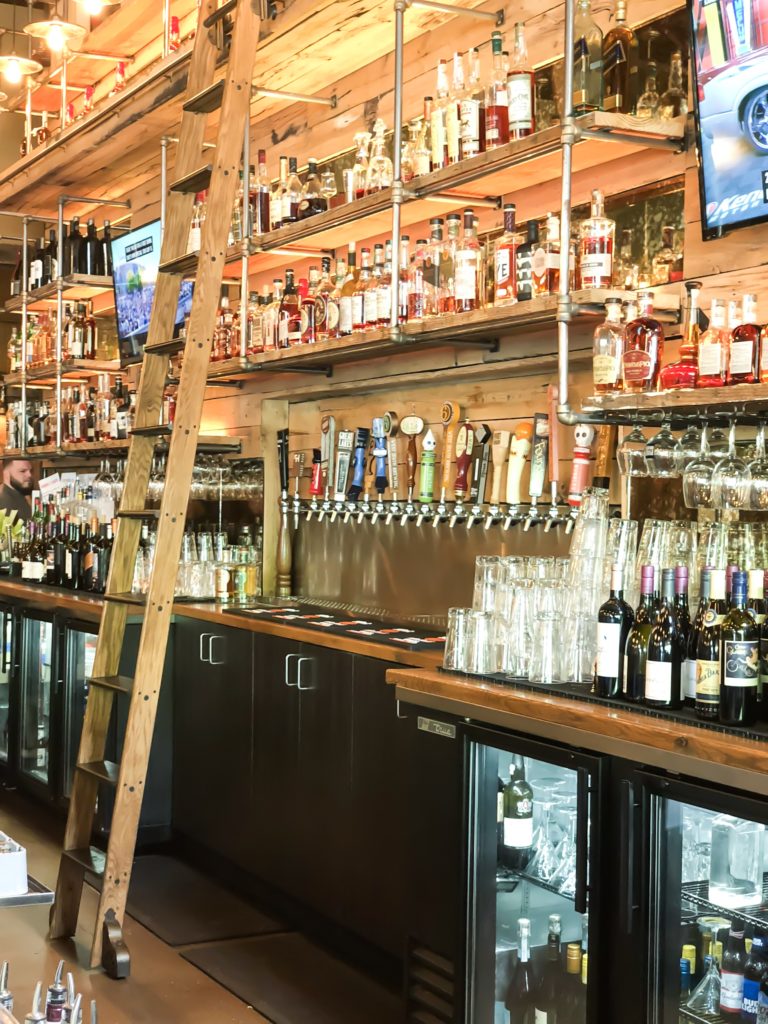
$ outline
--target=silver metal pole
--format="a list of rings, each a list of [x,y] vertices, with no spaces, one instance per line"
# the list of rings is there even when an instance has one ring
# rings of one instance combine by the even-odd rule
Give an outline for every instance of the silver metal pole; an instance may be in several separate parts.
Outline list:
[[[60,119],[60,131],[64,131],[66,124],[67,92],[67,81],[68,77],[67,70],[67,55],[66,52],[62,54],[61,77],[61,96]]]
[[[250,120],[247,116],[245,126],[243,148],[243,195],[241,215],[241,283],[240,306],[240,356],[243,360],[247,358],[248,336],[248,281],[249,259],[249,243],[251,227],[250,206]]]
[[[562,163],[560,229],[560,272],[558,292],[557,325],[558,347],[558,417],[560,421],[569,424],[575,423],[577,418],[569,407],[569,321],[571,316],[570,283],[571,207],[572,177],[572,148],[578,137],[578,132],[573,115],[574,43],[574,22],[575,0],[565,0],[564,81],[563,93],[564,113],[562,128]]]
[[[401,208],[403,198],[403,186],[401,177],[402,121],[403,99],[403,64],[405,0],[395,0],[395,66],[393,159],[392,212],[392,259],[390,328],[393,335],[399,332],[398,326],[399,312],[400,261]]]
[[[164,135],[161,139],[161,193],[160,208],[161,230],[161,245],[166,220],[167,198],[167,162],[168,138]]]
[[[25,133],[26,151],[28,155],[31,151],[32,147],[31,136],[32,138],[32,94],[31,81],[28,75],[26,82],[25,120]]]
[[[64,245],[63,241],[64,223],[64,209],[65,197],[61,196],[58,202],[58,234],[57,301],[56,354],[56,445],[57,451],[61,451],[62,441],[62,419],[61,415],[62,403],[62,360],[63,338],[63,277]]]
[[[25,453],[27,448],[27,373],[28,345],[27,341],[28,331],[28,289],[29,283],[28,246],[29,242],[28,229],[28,220],[25,216],[23,220],[22,279],[22,303],[21,374],[21,394],[22,420],[18,447]]]

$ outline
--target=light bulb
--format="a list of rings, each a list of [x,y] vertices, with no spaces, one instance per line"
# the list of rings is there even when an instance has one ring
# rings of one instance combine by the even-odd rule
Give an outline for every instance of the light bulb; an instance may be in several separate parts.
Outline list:
[[[50,28],[46,36],[46,41],[50,50],[57,53],[64,50],[66,43],[66,39],[59,25],[54,23]]]
[[[12,58],[7,64],[4,71],[4,78],[11,84],[16,85],[20,83],[22,79],[22,74],[20,65],[18,59]]]
[[[84,0],[85,13],[92,17],[96,17],[102,14],[104,7],[103,0]]]

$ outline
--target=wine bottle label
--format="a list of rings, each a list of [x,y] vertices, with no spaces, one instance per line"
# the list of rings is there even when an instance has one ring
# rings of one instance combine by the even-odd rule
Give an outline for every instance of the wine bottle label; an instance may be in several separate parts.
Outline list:
[[[696,685],[695,696],[697,701],[704,703],[715,703],[719,702],[720,686],[720,665],[719,661],[696,660]]]
[[[64,574],[67,579],[71,579],[72,575],[72,555],[70,551],[65,552],[65,559]]]
[[[692,699],[696,699],[697,683],[697,663],[695,659],[686,659],[682,665],[681,677],[683,696],[685,698]]]
[[[757,687],[759,672],[759,658],[758,641],[743,640],[733,641],[724,639],[723,660],[724,668],[722,684],[726,686],[751,687]]]
[[[511,265],[512,249],[507,246],[496,248],[495,257],[495,295],[497,299],[511,297],[512,295],[511,282]]]
[[[559,271],[560,265],[560,252],[553,249],[549,249],[546,254],[546,264],[548,269],[551,270]]]
[[[621,638],[621,623],[609,623],[597,622],[597,673],[598,677],[617,678],[619,674],[620,642]]]
[[[460,118],[461,124],[460,129],[462,152],[462,157],[467,158],[478,154],[480,150],[480,102],[475,99],[464,99],[460,105]]]
[[[718,342],[710,342],[699,346],[698,361],[699,376],[710,376],[719,375],[722,371],[722,345]]]
[[[752,360],[754,349],[754,343],[750,340],[742,340],[740,341],[732,341],[730,351],[730,371],[732,375],[737,374],[752,374]]]
[[[455,297],[457,301],[475,301],[477,297],[477,255],[474,250],[458,251],[456,257],[455,290]]]
[[[438,168],[443,166],[445,156],[446,136],[446,128],[442,109],[433,110],[430,121],[431,131],[431,145],[432,161],[433,167]]]
[[[364,294],[363,309],[364,321],[368,324],[375,324],[378,318],[378,295],[379,289],[367,288]]]
[[[354,294],[351,298],[351,308],[352,324],[353,326],[363,324],[365,323],[364,314],[364,298],[363,294]]]
[[[535,1008],[534,1013],[534,1024],[549,1024],[550,1018],[548,1011],[542,1010]]]
[[[661,663],[648,659],[646,665],[645,688],[645,698],[650,700],[667,702],[671,700],[672,666],[670,662]]]
[[[595,385],[615,385],[618,380],[618,376],[619,362],[616,356],[605,354],[599,354],[594,356],[593,361],[593,381]]]
[[[740,1011],[742,1006],[743,984],[744,979],[743,974],[734,973],[723,969],[721,973],[721,983],[720,1004],[721,1008],[727,1011]]]
[[[342,334],[348,334],[352,333],[353,323],[353,309],[352,296],[349,295],[345,296],[341,296],[339,304],[339,327]]]
[[[509,76],[507,84],[510,130],[524,131],[533,129],[532,79],[528,73]]]
[[[377,301],[377,319],[389,321],[391,314],[391,288],[389,285],[379,286],[376,293]]]
[[[533,833],[533,821],[532,816],[519,818],[505,817],[503,829],[503,840],[505,846],[520,849],[526,849],[532,847]]]

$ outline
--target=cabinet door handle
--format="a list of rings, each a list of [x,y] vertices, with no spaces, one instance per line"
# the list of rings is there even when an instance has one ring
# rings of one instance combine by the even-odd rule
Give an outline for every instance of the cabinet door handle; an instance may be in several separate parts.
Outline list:
[[[286,686],[296,686],[298,681],[290,682],[290,671],[292,659],[300,660],[300,655],[296,654],[289,654],[285,656],[285,670],[284,681]]]
[[[305,663],[312,665],[314,664],[314,659],[309,657],[299,657],[297,669],[297,681],[298,689],[304,691],[314,689],[313,683],[313,679],[310,678],[309,685],[302,685],[302,679],[303,675],[302,668]]]
[[[405,720],[409,717],[406,715],[401,713],[400,709],[401,703],[399,699],[396,699],[395,706],[396,704],[396,718],[401,720]]]
[[[574,907],[577,913],[583,914],[587,913],[589,834],[589,818],[590,814],[589,799],[589,771],[585,768],[578,768],[577,773],[576,867]]]
[[[632,933],[636,907],[635,896],[635,818],[636,804],[633,783],[628,779],[621,779],[620,819],[619,825],[620,829],[619,863],[621,870],[621,895],[619,909],[624,932],[628,935]]]
[[[213,634],[207,633],[201,633],[199,640],[199,657],[201,662],[206,663],[210,663],[210,640]],[[208,656],[206,657],[204,653],[204,643],[207,638],[209,642],[208,647]]]
[[[213,647],[213,643],[215,640],[219,640],[225,643],[225,637],[220,635],[211,635],[208,648],[209,652],[208,663],[213,666],[225,664],[226,659],[226,655],[219,660],[214,660]]]

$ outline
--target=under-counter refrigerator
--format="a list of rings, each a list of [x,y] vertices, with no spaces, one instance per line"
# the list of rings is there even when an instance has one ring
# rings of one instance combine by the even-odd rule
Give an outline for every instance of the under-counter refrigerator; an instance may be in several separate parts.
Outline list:
[[[19,681],[18,784],[37,791],[45,797],[54,795],[57,784],[57,752],[58,734],[55,724],[58,714],[60,694],[56,685],[56,667],[55,632],[53,616],[26,608],[20,615],[18,658],[15,668]]]
[[[0,769],[6,771],[13,756],[13,720],[14,682],[13,661],[14,615],[12,606],[0,604]]]
[[[61,631],[61,645],[62,683],[64,687],[63,712],[62,777],[61,796],[68,800],[71,793],[88,693],[87,681],[92,675],[99,627],[81,623],[66,621]],[[109,746],[114,746],[113,739]]]

